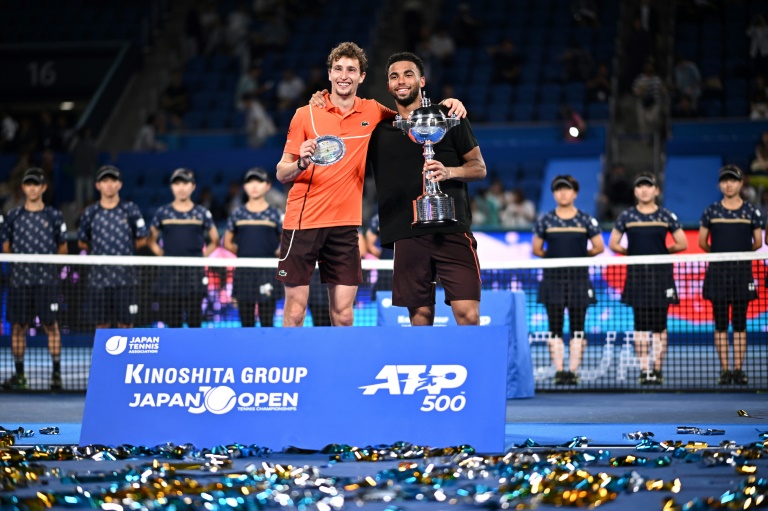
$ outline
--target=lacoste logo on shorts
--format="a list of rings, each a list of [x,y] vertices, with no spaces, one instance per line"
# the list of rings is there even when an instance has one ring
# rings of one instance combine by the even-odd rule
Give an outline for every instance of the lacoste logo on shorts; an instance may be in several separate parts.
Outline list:
[[[361,125],[364,127],[369,125],[369,122],[367,121],[362,121]]]
[[[280,270],[278,273],[279,276],[287,276],[287,272],[284,270]]]

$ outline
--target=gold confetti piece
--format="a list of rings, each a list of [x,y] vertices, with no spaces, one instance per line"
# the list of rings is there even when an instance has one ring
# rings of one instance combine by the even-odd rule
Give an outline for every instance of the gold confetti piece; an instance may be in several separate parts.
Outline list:
[[[740,465],[736,466],[736,471],[738,474],[749,475],[755,474],[757,472],[757,468],[755,465],[745,464],[744,465]]]
[[[752,415],[750,414],[746,411],[742,409],[741,409],[737,411],[738,415],[738,416],[747,418],[760,419],[765,419],[765,417]]]

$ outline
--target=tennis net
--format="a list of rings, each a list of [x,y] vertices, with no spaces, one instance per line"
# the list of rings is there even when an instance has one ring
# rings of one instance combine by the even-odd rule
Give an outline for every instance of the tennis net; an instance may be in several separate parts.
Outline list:
[[[495,296],[513,296],[524,310],[525,325],[517,325],[516,332],[525,332],[537,390],[598,391],[758,390],[768,387],[768,287],[764,253],[547,259],[482,264],[483,299],[481,303],[481,324],[498,324],[515,315],[493,305]],[[51,360],[46,326],[55,319],[61,339],[61,373],[64,391],[86,390],[95,328],[105,326],[234,328],[282,325],[283,286],[274,279],[276,259],[79,256],[39,256],[4,254],[0,256],[0,291],[2,319],[0,337],[0,382],[11,378],[25,337],[13,334],[14,324],[30,324],[23,360],[27,380],[23,388],[33,391],[47,391],[51,384]],[[391,307],[392,261],[364,260],[364,282],[358,290],[355,306],[355,326],[407,324],[407,310]],[[306,327],[329,325],[327,293],[314,272]],[[439,286],[436,325],[451,324],[450,309],[443,309]]]

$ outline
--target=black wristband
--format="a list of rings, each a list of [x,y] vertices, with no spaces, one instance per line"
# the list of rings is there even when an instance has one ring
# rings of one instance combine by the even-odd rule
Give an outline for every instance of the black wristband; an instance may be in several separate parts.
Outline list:
[[[308,164],[307,166],[302,166],[302,158],[299,158],[297,161],[297,166],[300,171],[303,171],[307,169],[308,168]]]

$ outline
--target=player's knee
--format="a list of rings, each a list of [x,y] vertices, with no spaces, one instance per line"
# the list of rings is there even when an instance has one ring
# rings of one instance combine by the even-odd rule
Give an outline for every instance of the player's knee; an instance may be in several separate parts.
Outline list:
[[[456,320],[458,325],[463,326],[480,325],[480,318],[479,311],[472,309],[468,309],[470,310],[460,311],[456,316]]]
[[[354,312],[352,308],[347,308],[339,310],[332,310],[331,312],[334,326],[352,326],[354,322]]]
[[[409,316],[412,326],[431,326],[434,322],[434,309],[430,307],[409,307]]]

